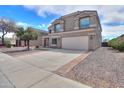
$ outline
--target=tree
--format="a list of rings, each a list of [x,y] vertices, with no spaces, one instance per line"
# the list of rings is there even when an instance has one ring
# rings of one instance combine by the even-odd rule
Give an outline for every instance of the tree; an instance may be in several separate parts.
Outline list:
[[[23,27],[18,27],[17,29],[19,30],[16,32],[16,36],[21,39],[21,37],[24,33],[24,31],[25,31]]]
[[[27,41],[27,45],[28,47],[27,48],[29,52],[30,49],[30,40],[36,40],[38,37],[38,33],[37,32],[32,29],[34,28],[28,27],[25,31],[21,37],[21,39],[22,39]]]
[[[5,35],[9,32],[15,32],[17,30],[16,27],[15,22],[9,19],[7,19],[1,18],[0,21],[0,31],[2,34],[2,36],[0,37],[2,40],[2,42],[3,46],[5,42],[4,41]]]
[[[19,46],[19,40],[20,42],[22,38],[23,39],[22,37],[24,33],[24,31],[25,31],[23,27],[19,27],[17,28],[18,30],[16,33],[17,38],[18,42],[17,46]]]

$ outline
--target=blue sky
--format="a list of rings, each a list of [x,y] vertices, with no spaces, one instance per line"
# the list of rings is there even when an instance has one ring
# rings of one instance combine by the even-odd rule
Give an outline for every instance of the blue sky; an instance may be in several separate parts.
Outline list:
[[[5,17],[6,19],[6,17],[11,19],[17,22],[17,24],[25,27],[30,26],[32,26],[36,28],[41,29],[47,30],[48,23],[49,25],[51,21],[51,20],[56,18],[59,16],[52,14],[53,15],[49,14],[46,14],[47,17],[43,17],[38,15],[37,14],[36,12],[28,9],[22,6],[7,6],[3,5],[3,7],[1,4],[0,9],[0,17]]]
[[[10,18],[16,21],[17,25],[20,25],[25,27],[30,26],[40,29],[47,30],[47,29],[51,22],[57,18],[58,18],[63,15],[77,11],[90,10],[97,10],[100,18],[100,20],[102,27],[103,31],[102,32],[103,39],[111,39],[116,37],[122,34],[124,34],[124,6],[99,6],[91,5],[93,6],[85,5],[65,5],[67,6],[59,5],[44,5],[40,6],[36,5],[24,6],[9,6],[1,5],[0,8],[0,17],[5,17]]]

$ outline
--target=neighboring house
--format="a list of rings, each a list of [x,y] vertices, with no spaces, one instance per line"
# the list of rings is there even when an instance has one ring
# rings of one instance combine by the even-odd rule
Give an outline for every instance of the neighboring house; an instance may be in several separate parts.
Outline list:
[[[102,38],[101,35],[102,30],[101,28],[100,21],[98,16],[97,11],[79,11],[72,13],[61,17],[52,22],[48,29],[49,29],[49,34],[47,36],[43,36],[42,42],[44,47],[59,48],[68,49],[85,50],[94,50],[100,47],[101,47]]]
[[[13,34],[11,39],[10,40],[11,45],[15,46],[16,44],[16,37],[17,39],[16,34]]]
[[[0,44],[2,44],[2,41],[0,37]]]
[[[0,45],[2,45],[2,41],[0,37]]]
[[[31,40],[30,42],[30,46],[42,46],[42,36],[44,36],[48,34],[47,31],[34,29],[38,32],[38,36],[37,40]]]
[[[34,30],[38,32],[38,36],[37,40],[30,40],[30,46],[42,46],[42,36],[44,36],[48,34],[47,31],[36,29],[33,28]],[[19,47],[21,46],[24,47],[22,46],[27,46],[27,42],[23,40],[18,40],[18,39],[15,33],[12,37],[11,42],[12,45],[19,46]]]

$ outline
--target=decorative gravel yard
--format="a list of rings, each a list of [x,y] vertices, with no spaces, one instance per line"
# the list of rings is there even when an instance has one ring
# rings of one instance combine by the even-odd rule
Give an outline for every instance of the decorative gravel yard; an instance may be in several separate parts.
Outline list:
[[[124,87],[124,53],[121,53],[117,51],[113,50],[110,48],[102,48],[104,47],[100,48],[95,51],[84,60],[80,63],[77,65],[67,73],[64,76],[80,82],[84,84],[86,84],[92,87]]]

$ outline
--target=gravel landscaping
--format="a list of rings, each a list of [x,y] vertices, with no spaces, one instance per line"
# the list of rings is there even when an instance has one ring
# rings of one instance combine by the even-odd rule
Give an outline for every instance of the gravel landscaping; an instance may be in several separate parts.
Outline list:
[[[84,60],[77,65],[67,73],[66,73],[65,77],[70,78],[74,80],[78,81],[84,84],[86,84],[92,87],[124,87],[124,54],[123,52],[121,53],[117,51],[111,49],[111,48],[106,47],[102,48],[104,47],[100,48],[95,51]]]

